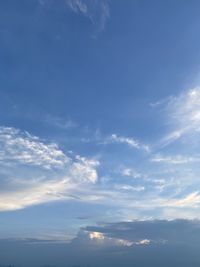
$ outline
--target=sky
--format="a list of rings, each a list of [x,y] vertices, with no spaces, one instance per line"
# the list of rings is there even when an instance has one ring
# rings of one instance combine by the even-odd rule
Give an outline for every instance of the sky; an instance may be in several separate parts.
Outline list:
[[[168,0],[125,0],[1,0],[0,6],[0,265],[16,264],[18,266],[40,266],[47,264],[58,266],[78,265],[95,267],[120,266],[199,266],[200,260],[198,250],[200,243],[199,235],[200,227],[200,89],[200,2],[196,0]]]

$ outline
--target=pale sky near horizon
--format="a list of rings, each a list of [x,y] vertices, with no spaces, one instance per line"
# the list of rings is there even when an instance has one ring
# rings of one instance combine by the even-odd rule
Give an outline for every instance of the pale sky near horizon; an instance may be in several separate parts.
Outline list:
[[[116,238],[116,225],[121,222],[156,222],[160,220],[166,223],[174,219],[177,223],[181,219],[191,221],[200,219],[200,84],[200,2],[196,0],[159,1],[131,0],[31,0],[27,1],[1,0],[0,5],[0,171],[0,239],[24,239],[49,240],[57,242],[68,242],[81,239],[83,243],[87,239],[80,234],[80,229],[88,229],[88,238],[100,240],[104,243],[126,246],[149,245],[155,237],[144,237],[132,240],[121,237]],[[114,224],[114,230],[108,233],[105,224]],[[99,225],[106,228],[92,231],[90,227],[98,227]]]

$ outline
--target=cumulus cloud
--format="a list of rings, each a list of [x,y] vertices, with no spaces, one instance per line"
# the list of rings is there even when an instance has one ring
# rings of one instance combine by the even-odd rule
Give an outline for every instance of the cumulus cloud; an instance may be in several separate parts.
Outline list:
[[[14,262],[17,266],[20,264],[24,266],[30,265],[30,261],[33,266],[49,265],[57,265],[64,266],[66,262],[70,265],[76,265],[107,266],[105,267],[114,266],[120,267],[127,266],[145,267],[150,266],[174,266],[193,266],[197,267],[200,263],[199,253],[200,237],[200,222],[196,220],[147,220],[141,221],[120,222],[83,227],[78,233],[76,237],[69,242],[61,242],[62,238],[57,241],[55,240],[30,239],[14,240],[0,240],[0,251],[1,249],[0,259],[1,263],[6,265],[10,262]]]
[[[27,133],[14,128],[0,127],[0,177],[1,181],[0,196],[0,211],[18,209],[37,204],[58,200],[64,200],[72,198],[78,199],[80,192],[84,195],[84,185],[92,184],[96,183],[98,177],[96,168],[99,164],[99,162],[93,159],[88,159],[78,155],[73,158],[66,154],[55,144],[50,144],[43,141],[38,138]]]
[[[52,242],[40,242],[28,240],[0,240],[0,245],[1,253],[0,258],[2,265],[8,266],[10,262],[14,262],[15,265],[26,266],[39,266],[43,265],[58,266],[56,265],[62,266],[66,265],[66,261],[68,266],[100,266],[108,267],[112,266],[121,267],[127,267],[131,266],[138,267],[144,267],[151,266],[158,267],[162,266],[166,267],[170,266],[175,267],[180,266],[185,267],[189,266],[198,267],[200,263],[199,254],[199,242],[194,242],[192,245],[189,239],[188,244],[175,242],[169,244],[163,240],[158,243],[154,243],[148,240],[141,240],[142,245],[122,246],[116,245],[112,246],[88,245],[88,243],[77,244],[73,243],[69,244]],[[186,234],[183,239],[187,238]],[[194,232],[198,234],[198,230]],[[192,231],[192,225],[190,229]]]
[[[81,246],[84,245],[94,247],[94,246],[98,248],[101,247],[105,248],[106,247],[111,247],[116,246],[121,247],[119,246],[125,247],[129,247],[133,245],[133,242],[130,241],[125,239],[115,238],[108,237],[107,235],[101,232],[93,231],[89,231],[81,230],[77,236],[73,241],[71,242]]]

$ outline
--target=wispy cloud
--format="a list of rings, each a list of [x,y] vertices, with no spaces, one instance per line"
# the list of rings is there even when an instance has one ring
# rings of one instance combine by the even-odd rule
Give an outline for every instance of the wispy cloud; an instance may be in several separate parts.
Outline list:
[[[134,178],[141,178],[143,175],[139,172],[134,169],[134,168],[127,167],[123,167],[121,168],[120,168],[119,172],[122,176]]]
[[[84,16],[86,18],[94,25],[95,31],[97,33],[103,31],[105,28],[107,21],[110,17],[110,9],[109,4],[110,0],[62,0],[63,3],[73,12],[78,15]],[[38,3],[43,7],[47,6],[46,5],[51,3],[51,1],[49,0],[38,0]],[[55,1],[56,3],[56,0],[52,0]]]
[[[49,114],[47,114],[43,116],[45,117],[43,119],[42,117],[42,122],[57,128],[60,129],[66,130],[70,129],[75,128],[77,127],[77,123],[75,123],[72,119],[68,118],[67,119],[61,118],[60,117]]]
[[[181,155],[177,155],[167,156],[158,154],[154,156],[151,159],[152,162],[164,163],[171,164],[176,164],[174,165],[183,164],[196,163],[200,162],[200,157],[198,156],[193,156]]]
[[[78,155],[72,158],[67,155],[55,144],[49,144],[41,140],[37,137],[33,136],[26,132],[23,132],[15,128],[1,127],[0,130],[0,174],[1,178],[0,201],[0,211],[18,209],[37,204],[58,200],[75,199],[79,199],[80,192],[84,195],[84,185],[92,184],[96,183],[98,177],[96,169],[99,163],[99,162],[93,159],[88,159]]]
[[[116,187],[115,188],[118,190],[127,191],[135,191],[140,192],[145,190],[145,187],[143,186],[134,186],[127,184],[118,184],[114,186]]]
[[[71,10],[76,13],[84,16],[89,19],[94,24],[97,29],[97,31],[101,31],[104,30],[106,23],[110,16],[109,3],[109,1],[107,0],[65,0],[66,3]]]
[[[194,192],[193,192],[182,198],[181,199],[169,201],[169,205],[172,205],[173,207],[177,206],[178,207],[189,207],[187,206],[192,207],[190,206],[195,207],[199,207],[200,201],[200,195],[198,191]]]
[[[122,211],[124,218],[144,216],[144,212],[148,210],[148,214],[159,218],[167,214],[167,210],[174,209],[178,211],[186,208],[191,210],[189,216],[195,216],[195,209],[200,206],[200,199],[198,189],[187,188],[191,182],[194,184],[189,175],[185,173],[185,177],[180,179],[184,172],[180,172],[172,181],[169,176],[165,177],[161,171],[161,177],[154,177],[150,173],[149,177],[140,176],[133,169],[127,168],[123,169],[124,178],[114,179],[103,184],[97,182],[99,177],[97,171],[99,163],[96,159],[91,159],[77,155],[73,156],[62,151],[56,144],[52,144],[47,142],[27,133],[14,128],[0,127],[0,175],[1,179],[0,198],[0,211],[4,211],[20,209],[30,206],[55,201],[63,201],[72,200],[76,201],[89,202],[93,204],[100,204],[112,208],[115,214]],[[126,144],[127,140],[120,137],[122,144]],[[113,220],[118,219],[118,215],[113,215]],[[130,179],[129,177],[141,178],[139,179]],[[162,187],[162,192],[159,187]],[[132,147],[132,141],[130,146]]]
[[[112,134],[111,136],[106,139],[103,143],[106,144],[110,144],[114,143],[119,144],[125,144],[132,148],[140,150],[145,150],[143,151],[149,152],[150,150],[149,146],[141,143],[137,140],[133,138],[130,137],[120,136],[116,134]]]
[[[185,135],[188,134],[194,134],[199,132],[200,130],[199,124],[200,122],[200,87],[196,87],[194,88],[186,91],[182,93],[178,96],[170,97],[169,101],[167,103],[166,107],[166,111],[168,115],[168,123],[172,129],[170,133],[165,136],[160,142],[162,146],[165,146],[179,139]]]

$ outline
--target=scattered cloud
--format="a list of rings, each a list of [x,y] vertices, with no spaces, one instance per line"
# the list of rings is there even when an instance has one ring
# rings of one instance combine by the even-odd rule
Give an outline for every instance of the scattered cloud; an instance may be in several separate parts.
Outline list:
[[[63,168],[70,160],[58,147],[56,144],[46,144],[38,139],[37,137],[33,136],[26,132],[20,132],[18,129],[6,127],[0,127],[0,164],[12,165],[18,163],[26,165],[30,165],[39,166],[46,169],[57,168]]]
[[[183,173],[165,173],[161,172],[157,174],[151,173],[147,176],[142,176],[134,170],[130,168],[123,168],[122,172],[124,176],[124,180],[121,178],[108,180],[101,184],[97,170],[99,166],[99,161],[78,155],[67,154],[63,151],[55,144],[51,144],[32,135],[14,128],[0,127],[0,168],[1,185],[0,192],[0,211],[21,209],[30,206],[53,201],[62,201],[71,200],[87,202],[108,206],[116,211],[124,211],[124,215],[127,219],[131,212],[133,216],[140,217],[146,212],[150,215],[159,218],[166,215],[168,210],[172,208],[178,211],[184,208],[192,209],[189,216],[197,217],[196,210],[200,205],[198,186],[196,186],[196,191],[190,184],[195,185],[194,181],[195,173],[192,177],[190,173],[184,173],[184,180],[182,177]],[[194,161],[194,159],[187,160],[183,157],[174,158],[162,157],[156,154],[152,161],[161,162],[165,161],[176,165]],[[138,179],[127,179],[125,178],[133,177]]]
[[[30,134],[14,128],[0,127],[0,175],[1,179],[0,200],[0,211],[12,210],[24,208],[28,206],[34,205],[51,201],[73,199],[79,199],[79,195],[84,193],[84,185],[93,184],[97,182],[98,177],[96,168],[100,164],[97,160],[85,158],[78,155],[72,158],[67,155],[55,144],[49,144]]]
[[[124,167],[120,169],[120,173],[122,176],[134,178],[141,178],[142,176],[143,175],[135,170],[135,169],[127,167]]]

